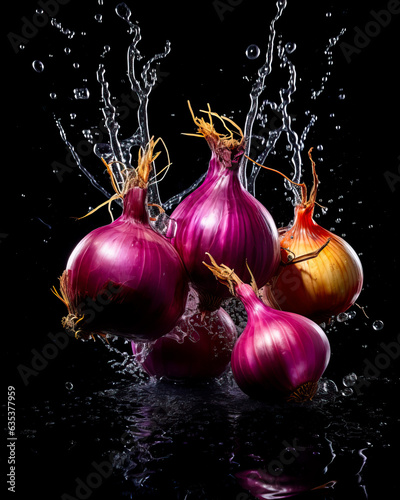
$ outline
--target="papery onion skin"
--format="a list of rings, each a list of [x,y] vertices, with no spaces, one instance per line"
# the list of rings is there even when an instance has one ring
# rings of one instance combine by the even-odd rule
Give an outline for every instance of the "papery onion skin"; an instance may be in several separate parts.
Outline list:
[[[224,309],[220,308],[216,311],[203,313],[196,311],[181,318],[174,329],[165,336],[159,339],[151,346],[147,355],[142,359],[140,346],[132,342],[132,347],[134,354],[139,354],[140,364],[146,373],[153,377],[166,379],[174,381],[189,382],[208,381],[220,377],[228,369],[231,357],[231,353],[237,337],[236,327],[231,318]]]
[[[308,317],[319,323],[328,322],[335,316],[345,311],[355,303],[361,291],[363,283],[363,270],[360,260],[352,247],[341,238],[318,225],[313,218],[318,186],[318,178],[311,154],[313,148],[310,148],[308,154],[311,161],[313,174],[313,186],[309,198],[307,198],[307,189],[304,183],[299,184],[293,181],[280,172],[260,164],[249,159],[261,167],[278,173],[284,177],[291,183],[301,189],[301,200],[295,208],[295,220],[290,228],[280,228],[281,242],[281,262],[276,274],[262,291],[265,303],[275,308],[299,313]]]
[[[84,338],[88,338],[94,334],[119,336],[138,341],[149,341],[158,338],[171,330],[184,311],[188,290],[187,275],[180,257],[169,241],[151,228],[146,207],[147,189],[135,185],[125,195],[123,213],[119,218],[110,224],[96,229],[83,238],[70,255],[66,268],[60,280],[62,295],[70,312],[64,321],[65,326]],[[104,293],[108,297],[104,301]]]
[[[260,288],[272,277],[278,266],[280,259],[279,237],[274,220],[266,208],[244,188],[240,180],[240,164],[244,149],[244,140],[238,141],[222,139],[215,131],[200,129],[207,141],[212,152],[206,177],[202,185],[181,202],[170,216],[177,221],[177,233],[172,242],[183,260],[193,286],[201,296],[203,306],[208,299],[207,309],[218,308],[221,300],[230,296],[227,288],[217,282],[202,264],[205,252],[209,252],[218,260],[233,268],[239,277],[247,281],[250,277],[246,265],[246,260],[252,271]]]
[[[235,379],[242,391],[252,397],[259,399],[272,398],[282,398],[300,401],[312,399],[317,389],[317,385],[328,364],[330,357],[330,345],[327,337],[323,330],[315,323],[309,319],[293,313],[278,311],[263,304],[249,285],[241,284],[235,287],[236,295],[242,300],[249,318],[247,325],[235,346],[232,353],[231,367]]]
[[[310,318],[319,323],[326,322],[335,316],[349,309],[356,301],[362,289],[363,283],[363,270],[361,262],[353,248],[343,239],[320,226],[314,221],[313,216],[314,204],[304,206],[300,204],[295,209],[295,219],[293,225],[281,235],[282,263],[276,275],[263,290],[263,296],[266,303],[276,308],[301,314]],[[329,240],[329,244],[316,257],[305,261],[287,265],[289,257],[293,255],[300,256],[317,250]]]
[[[251,286],[243,283],[233,270],[223,264],[219,266],[210,254],[211,265],[204,263],[212,272],[217,279],[228,286],[229,290],[241,300],[247,313],[247,323],[232,352],[231,365],[233,375],[240,389],[252,398],[267,400],[285,399],[299,402],[311,400],[317,391],[318,383],[328,364],[330,357],[330,345],[326,334],[315,322],[298,314],[276,310],[264,304],[257,294],[256,285],[253,278]]]

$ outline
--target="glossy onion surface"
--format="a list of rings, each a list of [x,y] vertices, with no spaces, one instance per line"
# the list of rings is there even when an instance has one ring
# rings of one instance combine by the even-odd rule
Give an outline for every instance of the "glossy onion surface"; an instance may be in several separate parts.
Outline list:
[[[232,350],[237,337],[237,333],[235,325],[230,317],[224,309],[220,308],[216,311],[202,313],[196,311],[183,315],[174,329],[167,335],[157,340],[148,349],[145,344],[144,348],[147,352],[143,350],[143,346],[132,344],[133,353],[139,354],[138,358],[142,367],[149,375],[172,380],[187,381],[201,381],[216,378],[222,375],[229,366]]]
[[[74,324],[75,332],[84,336],[94,333],[111,334],[141,341],[153,340],[170,331],[184,312],[188,289],[187,275],[179,255],[169,241],[151,228],[145,204],[147,190],[134,187],[125,194],[123,214],[111,224],[96,229],[83,238],[72,252],[61,280],[61,284],[69,304],[69,320]]]
[[[246,264],[246,260],[260,288],[267,282],[276,270],[280,259],[279,239],[276,226],[268,210],[247,191],[243,187],[239,179],[237,162],[229,162],[229,166],[225,166],[217,154],[213,152],[206,178],[202,185],[179,204],[171,216],[179,225],[173,244],[182,258],[194,288],[201,294],[225,299],[231,295],[225,286],[217,282],[210,272],[202,264],[206,252],[210,253],[218,260],[233,268],[240,278],[248,281],[250,277]]]
[[[313,219],[313,205],[304,207],[300,205],[295,208],[295,220],[292,226],[281,236],[282,262],[287,263],[290,256],[299,256],[317,251],[330,239],[329,243],[316,257],[300,262],[288,265],[281,265],[276,275],[263,290],[265,302],[276,308],[301,314],[310,318],[319,323],[326,322],[333,316],[345,311],[355,303],[361,291],[363,283],[363,269],[359,258],[354,250],[345,240],[321,227]]]
[[[325,370],[330,358],[330,346],[326,334],[318,325],[309,319],[294,313],[278,311],[265,305],[258,297],[250,286],[245,284],[240,284],[235,287],[237,296],[243,301],[248,317],[247,326],[238,340],[233,350],[231,363],[233,375],[240,388],[249,396],[260,399],[279,398],[300,401],[312,399],[317,389],[318,381]]]

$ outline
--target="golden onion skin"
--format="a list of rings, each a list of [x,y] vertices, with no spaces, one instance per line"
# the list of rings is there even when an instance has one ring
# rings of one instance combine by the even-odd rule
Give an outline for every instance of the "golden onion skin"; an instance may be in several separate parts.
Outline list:
[[[353,248],[341,238],[318,225],[313,219],[314,203],[301,203],[295,209],[295,219],[293,225],[281,234],[281,263],[275,276],[263,290],[263,301],[276,309],[297,313],[307,317],[318,323],[326,322],[335,316],[349,309],[356,301],[361,291],[363,283],[363,271],[361,262]],[[312,252],[316,252],[330,240],[326,246],[316,257],[290,264],[290,260]]]

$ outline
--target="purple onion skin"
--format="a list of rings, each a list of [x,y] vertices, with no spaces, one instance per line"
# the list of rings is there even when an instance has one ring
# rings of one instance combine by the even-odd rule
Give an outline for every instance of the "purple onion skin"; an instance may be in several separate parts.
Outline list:
[[[68,280],[68,298],[74,309],[84,315],[84,319],[76,325],[85,332],[91,332],[116,335],[139,341],[155,340],[170,331],[184,312],[188,290],[188,282],[187,275],[180,257],[170,242],[151,228],[146,207],[147,190],[139,187],[132,187],[124,197],[123,214],[111,224],[96,229],[83,238],[70,255],[66,269]]]
[[[244,304],[248,317],[248,324],[233,349],[231,364],[233,374],[236,381],[241,390],[251,397],[258,399],[294,399],[300,401],[311,399],[315,393],[318,381],[327,367],[330,357],[330,345],[327,337],[323,330],[313,321],[298,314],[276,310],[264,304],[257,296],[252,288],[246,284],[238,284],[235,288],[236,294]]]
[[[179,321],[176,327],[167,335],[155,341],[148,355],[140,363],[145,372],[154,377],[177,381],[194,382],[211,380],[219,377],[228,369],[231,357],[232,350],[237,338],[237,331],[234,323],[226,311],[221,308],[213,312],[208,312],[203,315],[199,312],[183,316]],[[132,341],[132,349],[134,354],[140,353],[140,349]]]
[[[291,498],[299,495],[304,492],[309,491],[319,486],[312,478],[306,477],[305,478],[300,475],[293,476],[279,475],[272,475],[264,469],[260,468],[261,469],[244,471],[236,474],[239,484],[251,493],[255,498],[260,500],[271,499],[275,500]]]
[[[235,273],[244,281],[249,281],[250,277],[246,264],[246,259],[260,289],[272,277],[280,262],[280,249],[278,233],[274,220],[266,208],[243,187],[240,180],[238,161],[233,160],[228,163],[225,158],[224,165],[219,156],[213,150],[206,178],[202,185],[181,202],[170,216],[177,221],[177,233],[172,242],[183,260],[193,286],[200,294],[223,298],[228,298],[230,294],[227,288],[218,282],[202,263],[207,251],[217,260],[234,269]]]

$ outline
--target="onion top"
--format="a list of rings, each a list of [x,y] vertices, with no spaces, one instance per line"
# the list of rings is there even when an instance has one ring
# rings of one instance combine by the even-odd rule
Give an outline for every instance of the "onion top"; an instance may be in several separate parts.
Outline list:
[[[277,228],[268,210],[245,189],[241,181],[241,161],[243,157],[245,139],[239,126],[228,118],[220,116],[208,110],[209,121],[195,117],[190,107],[197,130],[197,134],[187,134],[205,138],[211,150],[211,158],[205,180],[199,187],[180,203],[171,216],[177,223],[176,237],[171,241],[180,255],[187,270],[191,283],[200,296],[200,309],[205,310],[217,310],[223,299],[230,296],[226,288],[214,280],[201,263],[205,252],[212,253],[215,257],[233,267],[241,278],[248,279],[249,275],[245,263],[247,258],[259,286],[263,286],[273,275],[279,263],[279,242]],[[213,116],[221,120],[227,132],[226,134],[217,133],[212,120]],[[228,125],[233,125],[235,132],[229,130]],[[238,134],[239,138],[234,137],[234,133]]]

